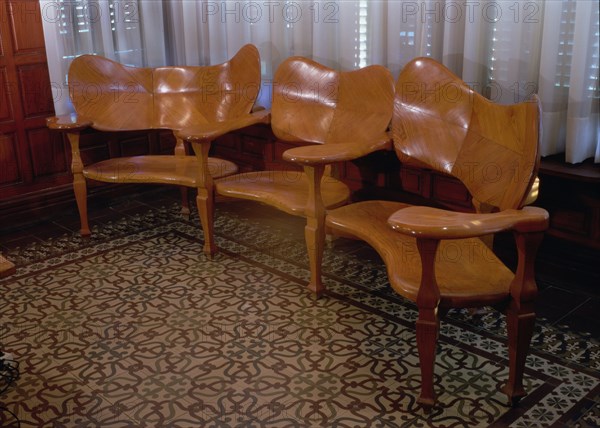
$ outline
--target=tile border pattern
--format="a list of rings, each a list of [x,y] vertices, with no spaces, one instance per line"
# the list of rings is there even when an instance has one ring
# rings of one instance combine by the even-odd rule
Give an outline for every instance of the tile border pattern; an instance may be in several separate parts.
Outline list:
[[[573,422],[574,426],[592,426],[599,421],[600,346],[594,338],[578,336],[538,322],[528,366],[527,374],[536,378],[539,385],[544,384],[545,392],[540,397],[533,393],[522,403],[529,406],[525,412],[510,410],[497,421],[498,426],[525,427],[544,427]],[[179,219],[176,205],[152,211],[96,229],[93,239],[82,239],[75,235],[68,235],[14,250],[9,255],[19,269],[14,277],[0,281],[0,286],[40,271],[59,266],[165,233],[176,233],[189,237],[198,237],[197,217],[188,222]],[[304,244],[282,230],[261,227],[260,223],[249,222],[233,213],[220,212],[216,217],[217,245],[231,256],[236,256],[292,278],[300,284],[308,280]],[[365,261],[350,254],[337,254],[334,248],[326,251],[325,264],[329,296],[345,300],[377,315],[388,317],[401,324],[411,326],[416,317],[414,306],[393,293],[387,285],[385,269],[378,261]],[[465,311],[452,311],[447,321],[442,323],[441,341],[444,346],[456,345],[470,349],[493,360],[504,361],[506,357],[503,319],[492,312],[472,316]],[[586,403],[580,410],[575,407],[582,402]],[[529,403],[534,397],[537,401]]]

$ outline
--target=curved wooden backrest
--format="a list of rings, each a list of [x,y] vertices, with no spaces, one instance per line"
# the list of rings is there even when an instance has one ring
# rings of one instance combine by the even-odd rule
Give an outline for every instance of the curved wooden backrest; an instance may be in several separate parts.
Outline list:
[[[76,112],[79,116],[93,121],[93,128],[109,131],[151,129],[155,128],[178,129],[197,124],[225,120],[249,113],[256,99],[260,86],[260,59],[257,49],[252,45],[246,45],[229,61],[220,65],[175,67],[143,68],[129,67],[99,56],[83,55],[73,60],[69,70],[69,83],[70,95]]]
[[[475,200],[494,206],[501,210],[522,207],[534,182],[539,164],[540,116],[539,100],[535,97],[530,101],[513,105],[497,105],[471,90],[465,83],[444,66],[429,58],[417,58],[403,68],[396,85],[396,93],[392,125],[395,150],[402,162],[415,163],[455,176],[463,182]]]
[[[274,79],[272,114],[272,129],[278,138],[288,141],[324,143],[368,141],[384,133],[390,123],[393,105],[394,83],[390,72],[384,67],[375,65],[348,72],[338,72],[306,58],[300,57],[290,57],[278,67]]]
[[[95,128],[109,130],[130,130],[151,128],[153,121],[153,102],[152,69],[127,67],[103,57],[91,55],[83,55],[74,59],[69,68],[68,81],[70,97],[77,115],[83,118],[92,120]]]

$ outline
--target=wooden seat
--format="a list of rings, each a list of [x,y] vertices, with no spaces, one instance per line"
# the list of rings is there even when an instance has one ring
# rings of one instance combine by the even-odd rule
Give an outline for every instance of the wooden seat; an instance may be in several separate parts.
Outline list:
[[[380,66],[372,66],[350,72],[338,72],[306,58],[290,57],[277,68],[273,84],[273,99],[271,115],[271,125],[276,138],[301,145],[313,144],[288,150],[285,160],[299,164],[304,168],[304,172],[284,171],[270,171],[246,173],[215,180],[215,189],[217,194],[231,197],[255,200],[272,206],[290,214],[308,218],[305,233],[311,265],[318,266],[322,251],[314,245],[321,245],[324,234],[324,210],[346,204],[351,193],[346,185],[332,176],[329,164],[349,160],[376,150],[391,149],[391,138],[386,132],[391,119],[393,104],[393,78],[388,70]],[[320,275],[313,275],[309,288],[317,293],[321,290]],[[201,137],[194,138],[195,129],[185,129],[188,140],[195,141]],[[206,211],[213,211],[211,205]]]
[[[189,156],[182,157],[174,156],[156,155],[152,156],[140,156],[111,159],[103,161],[84,167],[83,173],[86,178],[104,182],[125,183],[146,183],[169,184],[191,187],[198,187],[198,161],[195,157]],[[237,172],[237,167],[234,163],[221,159],[208,157],[208,171],[213,178],[226,176]]]
[[[526,394],[521,380],[535,319],[534,302],[537,291],[534,274],[534,259],[544,231],[548,226],[548,213],[543,209],[523,206],[534,201],[537,193],[536,175],[539,163],[540,116],[537,96],[528,102],[514,105],[496,105],[473,91],[441,64],[426,58],[417,58],[404,67],[397,81],[392,129],[395,150],[402,162],[443,172],[461,180],[473,196],[475,213],[463,213],[383,201],[371,201],[352,204],[326,212],[326,226],[335,233],[363,239],[374,247],[386,264],[390,283],[394,290],[417,304],[419,315],[416,325],[416,340],[419,352],[422,383],[419,402],[428,407],[434,405],[433,376],[436,343],[439,332],[439,319],[449,308],[474,307],[491,305],[507,314],[509,356],[509,379],[503,390],[513,404]],[[487,235],[510,229],[515,234],[519,265],[513,274],[485,244]]]
[[[309,184],[306,174],[293,171],[259,171],[230,176],[216,181],[215,185],[217,194],[226,195],[231,197],[252,200],[265,203],[275,207],[289,214],[304,217],[309,196]],[[324,205],[329,208],[333,208],[343,205],[349,200],[350,192],[346,185],[332,177],[328,176],[321,179],[321,194]]]
[[[479,238],[445,240],[440,242],[435,265],[435,270],[440,296],[440,307],[472,307],[493,304],[507,296],[513,274]],[[415,238],[397,233],[387,223],[388,218],[397,211],[409,206],[403,203],[386,201],[369,201],[348,205],[328,213],[326,224],[334,229],[359,238],[367,242],[377,250],[385,262],[392,287],[400,294],[413,301],[417,300],[422,278],[421,264]]]
[[[49,118],[46,123],[52,129],[65,131],[71,144],[75,194],[80,215],[82,235],[91,235],[87,218],[86,179],[116,183],[147,183],[170,184],[196,188],[198,192],[196,199],[204,231],[208,218],[201,200],[212,195],[212,177],[222,177],[236,172],[237,168],[232,162],[208,157],[198,145],[192,144],[196,156],[187,156],[183,134],[176,134],[177,141],[174,156],[141,156],[114,158],[84,166],[79,149],[80,132],[88,127],[107,132],[161,129],[176,131],[194,126],[202,127],[203,137],[212,140],[228,132],[257,123],[269,123],[269,113],[263,110],[251,113],[260,85],[260,60],[256,46],[246,45],[229,61],[219,65],[205,66],[142,68],[129,67],[99,56],[83,55],[73,60],[69,70],[69,91],[76,114]],[[183,212],[189,212],[184,191]],[[205,252],[210,253],[211,243],[206,243]]]

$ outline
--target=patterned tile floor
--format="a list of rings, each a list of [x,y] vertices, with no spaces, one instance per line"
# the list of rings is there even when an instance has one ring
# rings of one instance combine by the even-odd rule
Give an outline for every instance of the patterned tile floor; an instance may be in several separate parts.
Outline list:
[[[565,326],[562,318],[540,317],[526,374],[528,395],[516,409],[506,408],[498,387],[507,376],[503,318],[486,311],[473,316],[463,311],[452,311],[443,325],[436,363],[436,384],[440,404],[426,415],[415,403],[419,385],[418,360],[414,343],[415,307],[390,291],[383,266],[368,245],[339,239],[330,244],[325,254],[327,297],[314,301],[303,287],[308,275],[302,235],[303,221],[244,201],[218,204],[217,225],[220,254],[212,262],[202,256],[197,218],[181,220],[173,193],[157,192],[143,202],[121,201],[107,208],[91,209],[95,237],[83,240],[76,235],[77,216],[69,215],[1,236],[6,255],[18,265],[17,275],[0,281],[0,350],[11,353],[19,363],[21,375],[0,397],[0,426],[48,427],[245,427],[250,426],[297,427],[414,427],[497,427],[600,426],[600,348],[594,327],[575,332]],[[558,287],[545,286],[541,294],[553,289],[567,305],[574,305]],[[584,294],[583,309],[597,297]]]

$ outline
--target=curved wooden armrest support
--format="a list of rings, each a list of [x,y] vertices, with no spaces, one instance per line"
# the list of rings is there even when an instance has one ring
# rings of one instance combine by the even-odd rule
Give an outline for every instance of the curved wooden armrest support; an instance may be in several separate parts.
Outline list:
[[[92,126],[93,122],[79,117],[75,114],[71,114],[69,115],[65,115],[50,117],[46,119],[46,123],[48,128],[56,130],[67,131],[79,131],[91,126]]]
[[[518,232],[540,232],[547,229],[549,216],[546,210],[535,207],[526,207],[520,210],[507,210],[495,213],[483,214],[462,213],[427,207],[416,206],[402,209],[391,215],[388,220],[388,224],[395,230],[401,233],[419,238],[432,239],[460,239],[481,236],[507,230],[512,230]]]
[[[367,143],[362,142],[342,143],[336,143],[306,146],[298,147],[290,149],[284,152],[282,159],[300,164],[309,165],[326,164],[351,160],[361,157],[373,152],[381,150],[390,150],[392,146],[391,136],[384,134],[379,138]]]
[[[179,130],[175,133],[177,137],[189,142],[196,143],[203,143],[210,142],[219,137],[229,132],[259,123],[266,124],[270,123],[270,110],[260,110],[251,114],[230,120],[219,122],[205,124],[186,128]]]

